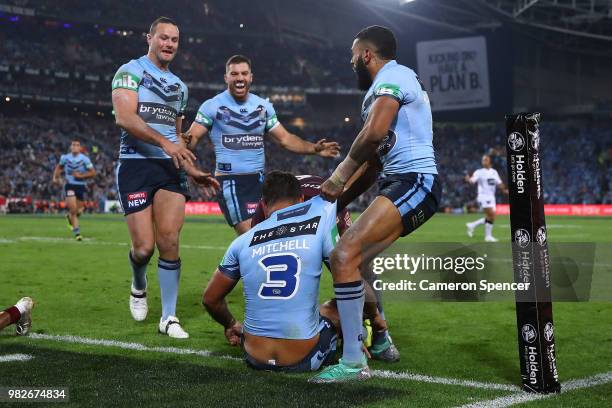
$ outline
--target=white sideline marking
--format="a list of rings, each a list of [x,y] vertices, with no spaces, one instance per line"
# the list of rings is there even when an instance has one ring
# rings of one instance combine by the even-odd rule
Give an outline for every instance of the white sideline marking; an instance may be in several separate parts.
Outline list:
[[[520,394],[512,395],[484,401],[480,401],[475,403],[464,405],[458,408],[502,408],[521,403],[550,398],[555,396],[558,394],[542,394],[522,393]],[[581,379],[570,380],[562,384],[561,393],[565,393],[571,391],[579,389],[588,388],[612,382],[612,371]]]
[[[4,362],[23,361],[27,361],[32,359],[33,358],[31,355],[23,354],[9,354],[5,355],[0,355],[0,362]]]
[[[184,354],[195,355],[206,358],[215,357],[235,361],[242,361],[242,359],[234,356],[215,354],[211,351],[172,347],[150,347],[139,343],[125,342],[112,340],[96,339],[70,335],[52,335],[32,333],[28,336],[33,339],[42,340],[47,340],[78,344],[112,347],[130,350],[153,352],[175,354]],[[373,370],[372,373],[378,377],[391,379],[433,383],[447,385],[458,385],[467,387],[511,391],[519,391],[518,387],[506,384],[499,384],[465,380],[449,378],[437,377],[415,374],[405,372],[401,373],[379,370]]]
[[[1,243],[13,243],[27,241],[31,241],[54,244],[60,244],[71,243],[75,245],[91,245],[114,246],[121,246],[126,247],[130,245],[128,242],[120,242],[100,241],[90,238],[83,238],[83,241],[78,242],[72,238],[50,237],[28,236],[17,237],[17,241],[6,240],[6,242],[0,242]],[[191,245],[185,244],[180,246],[181,248],[190,249],[219,250],[226,250],[227,247],[218,246],[196,245]]]
[[[230,360],[241,361],[242,359],[233,356],[216,354],[207,350],[198,350],[186,348],[170,347],[151,347],[138,343],[117,341],[113,340],[95,339],[77,336],[67,335],[51,335],[32,333],[28,337],[35,339],[49,340],[70,343],[111,347],[115,347],[123,349],[141,351],[175,354],[184,354],[197,355],[203,357],[216,357]]]
[[[384,370],[372,370],[372,374],[377,377],[393,379],[399,379],[431,383],[450,385],[456,385],[475,388],[479,388],[509,391],[521,391],[518,386],[507,384],[500,384],[450,378],[438,377],[434,377],[425,375],[408,373],[400,373]]]

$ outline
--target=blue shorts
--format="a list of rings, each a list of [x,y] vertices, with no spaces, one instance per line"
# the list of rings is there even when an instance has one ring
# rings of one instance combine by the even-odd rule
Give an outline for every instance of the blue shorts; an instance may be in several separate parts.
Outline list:
[[[183,170],[177,169],[171,159],[121,159],[117,168],[117,187],[121,204],[125,215],[143,210],[152,204],[155,193],[161,189],[182,194],[188,200],[190,197],[189,187],[186,174]]]
[[[315,345],[309,354],[304,357],[300,362],[290,366],[279,366],[261,363],[256,360],[245,352],[244,353],[245,362],[249,367],[257,370],[276,371],[291,372],[295,373],[317,371],[323,366],[331,364],[335,357],[337,338],[337,332],[333,323],[327,318],[320,316],[319,327],[319,341]]]
[[[263,173],[253,173],[255,174],[235,175],[222,175],[216,177],[221,186],[217,196],[218,201],[222,212],[228,224],[233,227],[243,221],[250,219],[255,214],[262,193],[261,191],[263,183]]]
[[[64,197],[66,198],[71,197],[75,196],[77,200],[84,201],[86,191],[86,185],[74,184],[67,183],[64,187]]]
[[[441,199],[441,187],[438,175],[433,174],[413,173],[407,173],[403,174],[396,174],[390,175],[379,181],[379,194],[391,200],[400,213],[404,229],[401,236],[406,236],[415,230],[423,224],[436,213]]]

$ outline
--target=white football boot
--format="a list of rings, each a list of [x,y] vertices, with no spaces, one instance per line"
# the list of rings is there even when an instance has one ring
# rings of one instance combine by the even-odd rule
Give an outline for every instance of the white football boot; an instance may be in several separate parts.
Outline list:
[[[130,311],[132,316],[134,320],[138,321],[142,321],[146,319],[148,312],[148,306],[146,294],[146,290],[140,291],[136,290],[132,288],[129,301]]]
[[[173,316],[168,316],[167,320],[163,320],[163,318],[160,318],[159,329],[159,333],[168,335],[168,336],[173,338],[184,339],[189,338],[189,334],[183,330],[181,326],[177,317]]]
[[[31,312],[34,305],[33,300],[29,297],[24,297],[19,300],[15,306],[20,310],[21,316],[19,320],[16,324],[16,335],[24,336],[28,334],[30,330],[32,321],[31,318]]]

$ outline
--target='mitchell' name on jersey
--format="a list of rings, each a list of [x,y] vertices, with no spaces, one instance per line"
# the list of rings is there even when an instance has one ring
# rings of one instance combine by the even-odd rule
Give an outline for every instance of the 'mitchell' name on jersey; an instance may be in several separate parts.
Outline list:
[[[384,175],[414,172],[429,174],[437,174],[433,145],[432,115],[428,96],[414,71],[392,60],[385,64],[383,68],[378,72],[371,86],[365,96],[362,106],[362,119],[366,121],[376,97],[387,96],[395,99],[400,103],[400,108],[387,134],[377,150],[382,163]]]
[[[138,93],[138,102],[137,113],[143,120],[149,126],[161,134],[173,143],[177,143],[176,126],[177,116],[182,115],[186,107],[188,96],[187,87],[180,79],[169,71],[163,71],[153,64],[146,55],[136,60],[132,60],[119,68],[112,81],[112,90],[120,88],[132,90]],[[121,132],[120,159],[149,158],[170,158],[161,147],[145,142],[130,135],[123,128]]]
[[[67,184],[78,185],[87,185],[87,180],[82,179],[78,179],[73,176],[74,172],[84,173],[93,168],[93,165],[90,159],[85,155],[81,153],[77,154],[76,156],[70,153],[61,156],[59,164],[64,167],[65,178]]]
[[[330,203],[317,196],[310,200],[275,212],[267,219],[233,241],[219,266],[219,270],[227,276],[236,280],[242,278],[244,283],[245,311],[244,330],[250,334],[274,338],[293,339],[308,339],[313,337],[319,332],[319,287],[323,261],[329,257],[338,237],[336,225],[336,203]]]
[[[227,90],[202,103],[198,111],[195,121],[209,129],[210,137],[215,149],[217,171],[227,174],[246,173],[254,173],[263,171],[265,163],[264,144],[264,134],[279,124],[272,104],[259,96],[249,93],[247,101],[243,103],[237,102]]]

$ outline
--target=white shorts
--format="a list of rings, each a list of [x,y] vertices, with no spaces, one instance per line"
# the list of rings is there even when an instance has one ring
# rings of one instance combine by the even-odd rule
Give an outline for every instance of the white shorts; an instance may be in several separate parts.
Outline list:
[[[495,196],[478,196],[477,200],[479,205],[481,209],[490,208],[492,208],[494,212],[496,208],[496,203]]]

